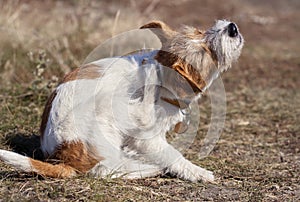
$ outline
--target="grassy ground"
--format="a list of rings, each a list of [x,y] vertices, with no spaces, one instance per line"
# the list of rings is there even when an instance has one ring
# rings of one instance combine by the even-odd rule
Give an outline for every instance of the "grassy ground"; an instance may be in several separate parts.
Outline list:
[[[239,62],[222,76],[226,90],[227,102],[227,116],[224,130],[218,143],[208,158],[199,161],[197,155],[201,142],[197,139],[185,155],[195,163],[214,171],[217,178],[216,183],[192,183],[168,177],[138,180],[106,179],[95,179],[84,176],[71,179],[51,179],[20,173],[0,162],[0,201],[112,201],[196,201],[300,201],[300,90],[300,61],[299,16],[300,2],[295,0],[282,1],[254,0],[237,1],[233,0],[213,1],[200,0],[152,1],[109,2],[83,1],[48,1],[41,3],[37,1],[0,1],[0,86],[0,148],[14,150],[21,153],[41,158],[38,141],[40,117],[47,97],[59,78],[72,67],[78,66],[92,49],[109,37],[123,31],[133,29],[152,19],[160,19],[176,27],[185,24],[206,27],[212,24],[215,19],[228,18],[237,22],[246,40],[246,44]],[[206,134],[210,116],[209,99],[205,97],[201,104],[201,120],[199,136]]]

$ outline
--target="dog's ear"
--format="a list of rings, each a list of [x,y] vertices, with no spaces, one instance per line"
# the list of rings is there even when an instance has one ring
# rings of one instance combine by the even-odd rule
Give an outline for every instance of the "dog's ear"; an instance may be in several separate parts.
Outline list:
[[[175,35],[176,31],[175,31],[163,22],[161,21],[153,21],[146,24],[139,28],[142,29],[150,29],[153,33],[157,35],[157,36],[160,40],[162,44],[166,43],[171,37]]]

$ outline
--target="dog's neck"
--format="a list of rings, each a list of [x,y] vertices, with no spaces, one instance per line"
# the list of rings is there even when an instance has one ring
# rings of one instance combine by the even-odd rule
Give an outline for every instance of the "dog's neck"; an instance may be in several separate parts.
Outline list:
[[[176,91],[176,96],[164,92],[162,96],[165,101],[182,108],[181,100],[189,100],[191,101],[196,98],[209,87],[214,79],[218,76],[219,72],[217,66],[217,62],[213,54],[200,37],[200,35],[196,38],[192,38],[186,34],[178,34],[178,36],[173,37],[168,43],[164,43],[162,49],[157,52],[155,58],[159,63],[165,67],[163,71],[164,79],[163,77],[164,85]],[[178,76],[176,76],[174,72],[176,72]]]
[[[202,90],[206,85],[206,83],[204,79],[202,79],[201,75],[197,73],[193,66],[185,61],[177,55],[172,53],[161,50],[157,53],[157,54],[155,58],[159,63],[166,67],[168,67],[174,70],[178,73],[189,82],[190,85],[195,93],[199,93],[203,91]],[[190,72],[188,75],[186,71]]]
[[[188,81],[193,89],[196,93],[203,92],[207,88],[214,76],[217,71],[218,73],[218,64],[217,59],[215,55],[208,46],[205,41],[205,37],[202,33],[197,30],[193,28],[186,28],[183,33],[177,33],[171,38],[167,41],[162,44],[162,48],[157,54],[155,58],[159,63],[176,71]]]

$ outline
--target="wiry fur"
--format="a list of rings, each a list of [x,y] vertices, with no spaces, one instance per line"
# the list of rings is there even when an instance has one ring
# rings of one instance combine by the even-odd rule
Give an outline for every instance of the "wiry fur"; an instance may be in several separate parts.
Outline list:
[[[236,38],[232,38],[228,36],[227,31],[227,26],[232,22],[230,22],[226,20],[220,20],[216,22],[215,26],[214,26],[205,32],[205,36],[204,41],[209,47],[216,56],[217,58],[219,71],[222,72],[227,69],[231,67],[232,62],[236,61],[240,55],[241,51],[241,47],[243,46],[244,41],[243,36],[239,34]]]
[[[150,28],[160,39],[162,43],[162,49],[153,51],[142,51],[135,54],[119,57],[102,59],[91,63],[67,75],[51,96],[45,108],[41,129],[41,146],[46,158],[52,158],[56,160],[54,166],[49,162],[40,162],[9,151],[0,150],[0,158],[9,164],[27,172],[32,172],[53,177],[70,177],[77,173],[89,173],[96,176],[104,177],[108,175],[114,177],[141,178],[167,172],[191,181],[203,180],[214,181],[213,173],[193,164],[184,158],[182,154],[166,141],[165,133],[173,129],[177,132],[178,125],[187,124],[184,109],[188,107],[192,100],[198,99],[203,91],[207,89],[220,72],[230,67],[231,63],[238,58],[243,44],[243,38],[239,33],[237,37],[229,37],[226,29],[230,21],[219,21],[211,28],[204,32],[194,28],[187,27],[181,32],[176,32],[162,22],[155,21],[143,26],[142,28]]]

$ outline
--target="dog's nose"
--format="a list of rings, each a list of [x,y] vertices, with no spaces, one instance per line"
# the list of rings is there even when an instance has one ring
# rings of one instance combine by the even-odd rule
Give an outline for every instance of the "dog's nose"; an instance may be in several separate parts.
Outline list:
[[[228,26],[228,33],[230,37],[236,37],[238,35],[238,31],[237,27],[234,23],[230,23]]]

